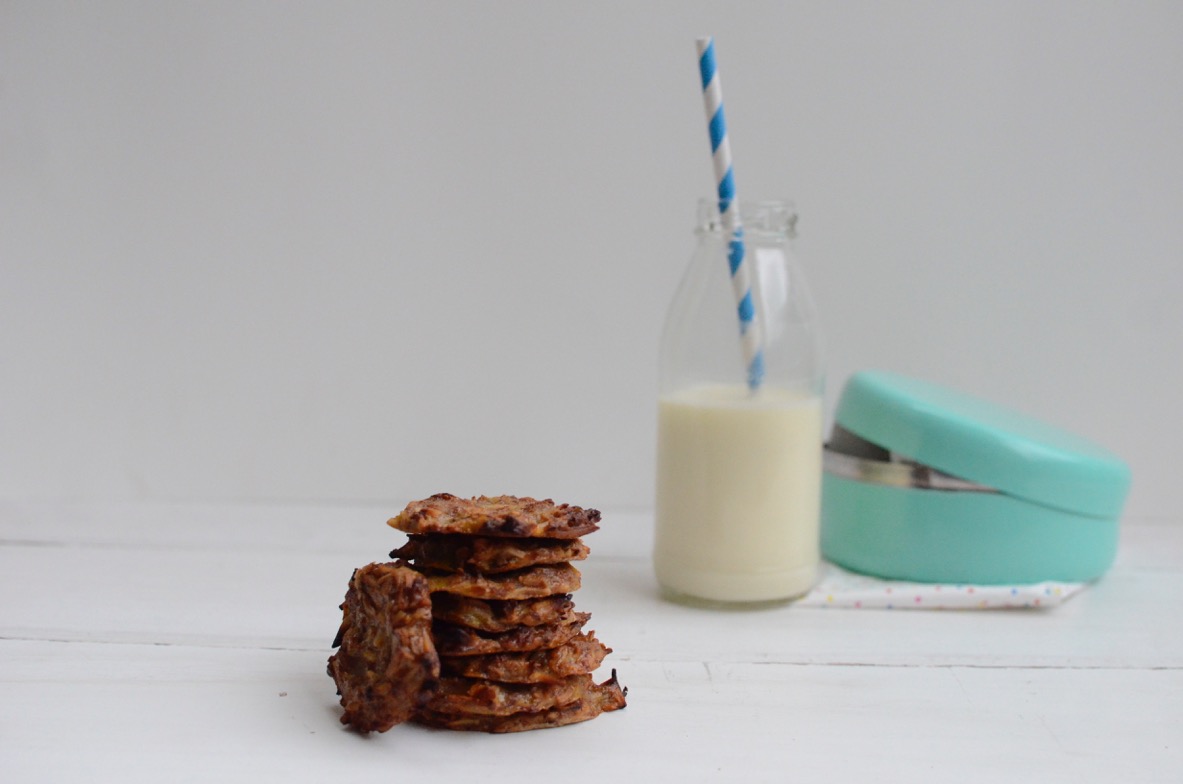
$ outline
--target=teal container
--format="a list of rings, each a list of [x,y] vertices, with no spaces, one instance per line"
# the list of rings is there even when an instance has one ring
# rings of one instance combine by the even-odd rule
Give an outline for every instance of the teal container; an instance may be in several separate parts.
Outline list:
[[[1106,572],[1116,555],[1119,519],[1130,484],[1130,469],[1121,459],[1092,442],[1019,413],[940,386],[894,374],[868,371],[855,374],[845,385],[836,410],[834,433],[826,449],[823,483],[821,544],[824,557],[848,569],[887,578],[927,582],[987,584],[1027,584],[1051,580],[1073,582],[1093,580]]]

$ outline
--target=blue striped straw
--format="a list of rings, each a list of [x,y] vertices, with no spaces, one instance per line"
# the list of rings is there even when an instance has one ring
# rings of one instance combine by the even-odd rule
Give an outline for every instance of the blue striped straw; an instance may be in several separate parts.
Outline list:
[[[711,143],[721,219],[724,229],[730,231],[728,258],[734,295],[737,305],[742,349],[747,370],[747,382],[750,389],[755,390],[762,384],[765,371],[761,334],[756,320],[750,281],[750,266],[745,263],[745,248],[722,98],[722,91],[711,37],[696,39],[705,108]]]

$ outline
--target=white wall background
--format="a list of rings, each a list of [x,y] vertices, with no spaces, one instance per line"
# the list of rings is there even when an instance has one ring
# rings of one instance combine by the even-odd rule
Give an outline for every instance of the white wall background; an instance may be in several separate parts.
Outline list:
[[[7,2],[0,4],[0,498],[396,502],[438,491],[536,494],[606,508],[650,506],[655,422],[654,361],[662,312],[691,250],[694,201],[713,187],[692,39],[716,35],[741,195],[793,197],[800,209],[800,244],[829,339],[831,405],[848,373],[872,365],[949,383],[1048,419],[1107,444],[1134,466],[1130,516],[1177,514],[1183,343],[1183,3],[1022,2],[513,3]]]

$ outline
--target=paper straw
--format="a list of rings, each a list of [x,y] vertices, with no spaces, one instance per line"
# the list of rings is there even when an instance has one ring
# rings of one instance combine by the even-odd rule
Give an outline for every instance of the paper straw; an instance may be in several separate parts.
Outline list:
[[[750,389],[755,390],[761,385],[765,372],[760,329],[756,321],[750,279],[750,267],[745,261],[745,248],[729,142],[727,134],[721,87],[712,38],[697,38],[697,45],[704,103],[713,155],[713,162],[718,194],[720,216],[724,229],[730,232],[728,259],[739,321],[742,348],[747,372],[747,382]]]

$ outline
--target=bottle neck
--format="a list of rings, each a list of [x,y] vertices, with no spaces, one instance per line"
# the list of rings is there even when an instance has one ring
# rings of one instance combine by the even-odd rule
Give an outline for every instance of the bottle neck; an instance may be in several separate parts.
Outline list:
[[[745,234],[762,235],[770,235],[791,239],[796,236],[797,213],[792,202],[780,200],[746,201],[741,200],[738,204],[738,220]],[[718,201],[702,198],[698,204],[696,231],[700,234],[717,234],[721,236],[730,233],[733,227],[726,225],[720,212]]]

